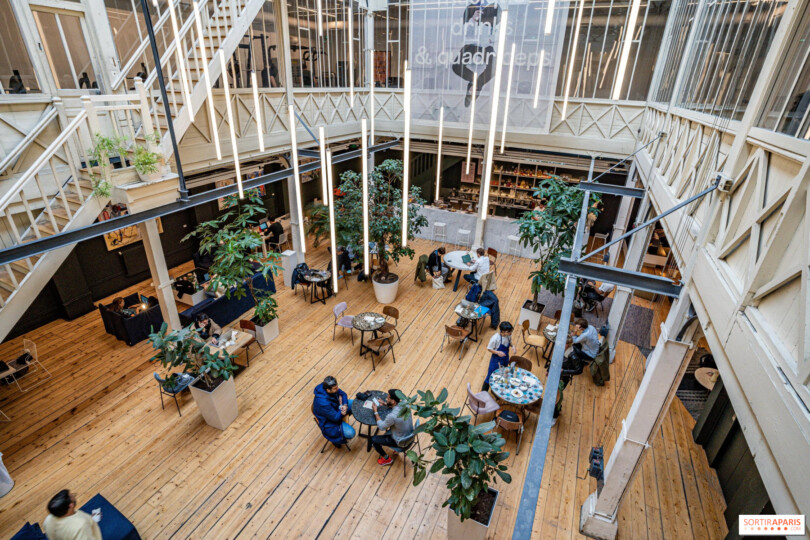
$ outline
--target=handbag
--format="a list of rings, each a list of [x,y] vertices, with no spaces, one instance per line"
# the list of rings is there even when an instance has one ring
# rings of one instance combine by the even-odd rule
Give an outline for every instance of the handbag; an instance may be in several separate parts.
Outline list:
[[[433,289],[445,289],[445,286],[444,279],[441,277],[437,278],[432,279],[432,285]]]

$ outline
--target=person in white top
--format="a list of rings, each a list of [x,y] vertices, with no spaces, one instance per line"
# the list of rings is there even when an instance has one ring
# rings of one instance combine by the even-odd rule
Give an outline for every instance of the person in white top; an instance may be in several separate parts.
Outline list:
[[[48,503],[49,514],[43,522],[43,529],[49,540],[103,540],[99,526],[91,515],[81,510],[76,510],[76,497],[66,489],[57,493]]]
[[[483,248],[478,248],[476,252],[477,256],[478,256],[474,262],[472,261],[467,264],[471,272],[463,276],[465,280],[471,283],[477,283],[483,275],[489,273],[490,269],[490,260]]]
[[[491,374],[500,367],[507,366],[511,355],[517,353],[511,338],[513,330],[513,325],[507,321],[502,321],[499,326],[499,332],[492,336],[487,346],[487,350],[491,355],[487,374],[481,390],[489,390],[489,382]]]

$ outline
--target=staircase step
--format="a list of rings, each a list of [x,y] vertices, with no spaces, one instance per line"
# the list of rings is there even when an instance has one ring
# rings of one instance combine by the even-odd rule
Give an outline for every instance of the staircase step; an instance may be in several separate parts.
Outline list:
[[[3,269],[0,272],[0,288],[4,289],[9,292],[15,291],[17,287],[14,284],[14,282],[9,275],[7,270]],[[15,270],[12,270],[17,281],[17,283],[20,283],[26,274]]]
[[[12,268],[16,271],[23,274],[27,274],[30,270],[25,260],[20,260],[9,263]],[[29,257],[32,266],[34,266],[41,256],[39,255]]]

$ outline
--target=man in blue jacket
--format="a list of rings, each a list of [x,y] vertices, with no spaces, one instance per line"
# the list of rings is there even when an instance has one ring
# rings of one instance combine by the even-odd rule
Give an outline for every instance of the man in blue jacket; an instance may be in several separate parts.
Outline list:
[[[343,421],[344,416],[351,415],[351,406],[353,400],[349,400],[346,393],[339,388],[337,381],[333,376],[327,376],[322,383],[317,385],[314,390],[313,411],[324,437],[337,446],[344,444],[356,436],[355,428]]]

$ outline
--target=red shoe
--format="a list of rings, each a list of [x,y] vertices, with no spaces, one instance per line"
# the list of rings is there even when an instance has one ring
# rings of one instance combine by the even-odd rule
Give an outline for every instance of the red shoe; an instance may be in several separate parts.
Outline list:
[[[379,457],[377,461],[379,465],[383,466],[387,466],[393,463],[393,458],[391,457]]]

